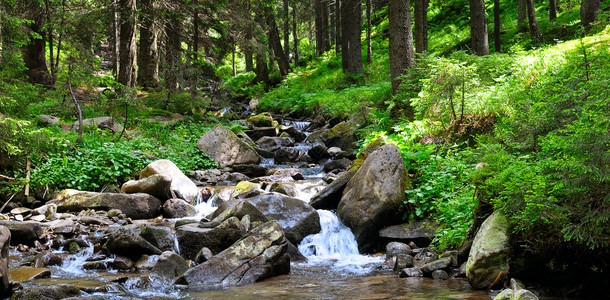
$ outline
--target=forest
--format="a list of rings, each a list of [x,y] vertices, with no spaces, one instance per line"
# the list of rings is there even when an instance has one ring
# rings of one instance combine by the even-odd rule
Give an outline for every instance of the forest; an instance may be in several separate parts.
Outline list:
[[[244,119],[265,112],[276,120],[317,122],[333,129],[340,123],[349,127],[339,134],[355,136],[345,156],[357,162],[360,153],[381,140],[398,148],[410,179],[403,203],[402,220],[432,220],[436,229],[430,247],[439,253],[471,245],[482,222],[495,211],[506,217],[509,229],[510,277],[556,288],[563,297],[584,297],[603,293],[609,281],[610,254],[610,2],[598,0],[258,0],[0,0],[0,212],[5,214],[18,207],[38,208],[64,189],[98,192],[117,190],[155,159],[169,159],[187,176],[191,171],[215,169],[220,167],[196,142],[218,124],[239,135],[249,131]],[[113,117],[111,131],[85,122],[97,117]]]

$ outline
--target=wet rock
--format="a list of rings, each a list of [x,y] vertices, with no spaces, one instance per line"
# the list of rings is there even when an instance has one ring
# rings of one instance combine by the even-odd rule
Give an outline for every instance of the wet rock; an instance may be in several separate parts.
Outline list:
[[[355,143],[357,139],[356,133],[357,125],[352,122],[341,122],[333,127],[324,131],[320,136],[320,138],[324,143],[328,147],[338,147],[346,151],[351,152],[356,149]]]
[[[6,227],[0,225],[0,297],[4,298],[10,295],[11,289],[9,283],[9,254],[10,246],[11,234],[10,230]]]
[[[226,176],[223,173],[223,172],[218,169],[209,169],[207,170],[200,170],[192,171],[191,173],[191,177],[198,181],[200,181],[203,183],[207,183],[207,185],[214,185],[218,182],[224,180]]]
[[[86,225],[111,225],[114,223],[107,218],[103,217],[86,216],[82,216],[75,219],[80,223]]]
[[[175,237],[170,228],[162,226],[144,226],[141,231],[139,235],[154,246],[163,251],[174,250],[175,244]]]
[[[194,261],[198,263],[202,263],[207,261],[213,257],[214,255],[211,250],[206,247],[203,247],[197,254],[195,257]]]
[[[378,236],[379,229],[401,220],[403,213],[406,197],[404,192],[408,184],[408,178],[405,166],[399,151],[393,144],[389,144],[370,154],[346,186],[337,209],[338,214],[343,223],[353,231],[361,251],[365,252],[372,248]]]
[[[511,289],[504,289],[497,295],[492,299],[494,300],[513,300],[513,290]]]
[[[140,272],[150,271],[153,268],[157,261],[159,257],[159,255],[143,255],[136,261],[135,265],[136,269]]]
[[[297,180],[303,180],[304,178],[303,174],[302,173],[299,169],[293,168],[287,168],[283,169],[272,169],[267,172],[269,176],[269,178],[267,178],[267,181],[272,182],[287,182]]]
[[[413,256],[406,254],[399,254],[395,256],[394,272],[395,271],[399,271],[404,269],[408,267],[413,267],[414,261],[414,260]]]
[[[163,160],[158,160],[151,163],[140,172],[139,178],[142,179],[158,174],[169,176],[171,179],[171,183],[170,188],[172,193],[177,197],[185,200],[190,203],[192,203],[196,200],[199,190],[195,184],[172,162],[169,160],[161,159]]]
[[[45,223],[46,228],[50,229],[51,230],[56,234],[72,235],[73,234],[79,230],[79,225],[72,219],[60,219],[62,220],[57,220]],[[78,217],[81,218],[83,217]]]
[[[451,259],[451,267],[457,267],[459,262],[458,261],[458,251],[456,250],[450,250],[442,253],[441,257],[447,257]]]
[[[282,147],[276,151],[274,156],[276,164],[277,163],[296,162],[299,157],[300,153],[297,149],[293,148],[286,147]]]
[[[188,265],[184,258],[177,254],[171,251],[164,251],[159,257],[157,261],[151,270],[151,276],[157,276],[167,283],[171,282],[184,273],[188,269]]]
[[[281,183],[276,182],[272,184],[269,191],[271,192],[275,192],[283,194],[292,197],[298,196],[298,192],[296,188],[293,184]]]
[[[398,242],[391,242],[386,245],[386,256],[389,257],[395,256],[400,254],[409,255],[412,253],[411,249],[407,244]]]
[[[409,267],[411,268],[406,268],[402,270],[399,276],[400,278],[411,277],[423,277],[423,273],[419,268],[415,267]]]
[[[301,142],[305,140],[308,136],[304,133],[291,126],[279,126],[279,128],[280,132],[288,134],[291,137],[297,142]]]
[[[257,140],[263,137],[268,136],[277,136],[279,132],[279,129],[275,127],[257,127],[246,131],[247,135],[254,140]]]
[[[142,254],[162,254],[161,250],[150,243],[145,239],[136,233],[134,229],[130,227],[121,227],[116,230],[110,235],[106,244],[106,247],[110,253],[126,256],[137,260]]]
[[[223,286],[229,286],[250,284],[266,278],[289,273],[290,269],[290,261],[287,251],[287,246],[281,225],[274,221],[269,221],[252,230],[248,235],[235,243],[229,248],[214,256],[210,260],[188,270],[174,282],[178,284],[184,284],[194,286],[216,287]]]
[[[266,112],[264,112],[257,115],[249,117],[246,120],[254,126],[257,127],[266,127],[273,126],[273,118],[270,113]]]
[[[44,251],[36,256],[34,263],[34,267],[39,268],[44,268],[48,266],[57,265],[62,265],[63,263],[63,259],[57,255],[50,251]]]
[[[197,143],[197,147],[209,155],[212,159],[218,163],[221,168],[239,164],[258,164],[260,161],[260,157],[253,148],[238,138],[234,133],[220,125],[217,125],[201,137]]]
[[[332,157],[335,157],[344,152],[341,148],[337,147],[331,147],[327,149],[328,154]]]
[[[51,270],[44,268],[40,268],[23,266],[19,266],[14,268],[9,269],[9,277],[11,282],[15,282],[19,283],[27,281],[34,279],[47,278],[51,276]]]
[[[230,168],[235,172],[238,172],[250,177],[255,177],[264,176],[267,170],[267,169],[257,164],[240,164],[238,165],[234,165]]]
[[[218,253],[226,249],[246,234],[246,230],[237,217],[230,217],[219,225],[212,228],[202,228],[195,224],[190,224],[182,226],[176,230],[177,238],[181,254],[184,258],[194,260],[198,252],[205,246],[214,253]]]
[[[352,164],[352,161],[346,158],[340,158],[342,159],[334,160],[324,165],[323,170],[323,171],[328,172],[326,173],[333,172],[337,173],[340,172],[345,171],[351,168]]]
[[[413,251],[418,250],[418,253],[414,256],[415,260],[414,264],[419,267],[434,261],[438,259],[438,254],[434,251],[428,248],[421,248],[417,249],[413,249],[415,250]]]
[[[256,141],[256,143],[260,149],[267,151],[272,152],[282,147],[286,147],[293,146],[294,144],[294,139],[293,139],[289,137],[273,137],[265,136],[267,137],[263,137]]]
[[[181,218],[195,216],[196,214],[196,208],[188,203],[182,199],[173,198],[166,201],[163,205],[163,216],[167,218]]]
[[[112,263],[112,268],[114,269],[123,270],[127,270],[131,269],[134,265],[135,264],[133,260],[128,257],[122,256],[116,256]]]
[[[449,279],[449,276],[447,272],[443,270],[436,270],[432,272],[431,277],[436,280],[445,280]]]
[[[136,194],[105,193],[87,192],[68,189],[59,193],[53,201],[57,206],[58,210],[62,212],[79,212],[83,210],[103,210],[118,209],[128,217],[135,219],[142,219],[153,218],[159,215],[161,208],[161,201],[151,195],[142,193]]]
[[[0,221],[0,226],[3,226],[9,229],[11,237],[10,240],[11,245],[17,245],[21,244],[28,245],[33,245],[35,241],[39,240],[43,234],[43,228],[39,222],[28,221],[24,222],[12,221]]]
[[[319,161],[323,159],[330,158],[330,155],[327,150],[326,146],[319,144],[311,148],[307,153],[314,161]]]
[[[49,300],[62,299],[81,296],[81,292],[79,288],[73,285],[61,284],[55,284],[57,285],[52,285],[33,288],[25,289],[21,291],[15,293],[11,298],[13,300],[29,300],[40,299]]]
[[[444,257],[442,258],[441,258],[425,264],[420,267],[420,268],[424,274],[429,274],[437,270],[446,269],[450,267],[452,263],[452,259],[449,257]]]
[[[83,120],[83,126],[91,126],[95,125],[101,129],[107,129],[113,132],[113,133],[117,133],[123,131],[123,127],[115,118],[107,116],[108,117],[101,117],[86,119]],[[72,125],[71,131],[79,131],[79,121],[75,121]]]
[[[266,194],[243,200],[253,204],[267,219],[278,221],[282,226],[287,239],[296,245],[307,235],[317,233],[321,230],[319,217],[317,211],[308,204],[299,199],[288,197],[278,194]],[[218,214],[222,212],[221,208],[225,209],[235,203],[229,203],[223,208],[222,206],[217,209]]]
[[[437,227],[436,223],[434,221],[426,220],[419,220],[413,219],[406,223],[398,225],[389,226],[379,231],[379,237],[384,239],[404,241],[413,241],[421,245],[428,245],[432,240],[434,238]]]
[[[172,177],[162,174],[154,174],[139,180],[131,180],[124,183],[121,188],[121,192],[130,194],[135,193],[144,193],[149,194],[157,198],[162,201],[164,201],[171,198],[171,191]]]
[[[91,261],[87,262],[82,265],[83,269],[88,270],[96,270],[105,271],[109,270],[112,262],[110,261],[103,260],[101,261]]]
[[[497,212],[495,212],[484,221],[476,235],[472,246],[466,266],[466,273],[468,281],[473,288],[478,289],[489,289],[494,282],[501,282],[496,278],[506,275],[508,266],[507,261],[509,252],[508,237],[508,223],[505,217]]]
[[[250,222],[267,222],[268,218],[251,203],[246,201],[240,200],[231,200],[233,201],[226,202],[219,206],[215,212],[211,216],[214,222],[220,223],[232,217],[235,217],[242,220],[245,216],[249,216]]]
[[[245,181],[237,184],[234,189],[233,195],[238,195],[252,190],[256,190],[261,188],[261,185],[259,184]]]
[[[352,178],[356,172],[356,171],[351,170],[344,173],[318,193],[310,199],[310,205],[317,209],[336,209],[340,201],[344,191],[347,184]]]

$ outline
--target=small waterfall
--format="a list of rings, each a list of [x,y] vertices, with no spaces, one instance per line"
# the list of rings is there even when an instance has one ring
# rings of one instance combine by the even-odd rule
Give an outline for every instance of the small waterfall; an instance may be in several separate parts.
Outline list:
[[[214,207],[212,202],[213,202],[215,190],[212,189],[212,192],[210,196],[207,200],[208,201],[204,201],[202,196],[201,193],[198,193],[195,206],[197,213],[195,217],[196,218],[200,219],[207,216],[215,211],[217,207]]]
[[[376,265],[383,262],[383,257],[372,257],[359,254],[356,240],[350,229],[343,225],[338,218],[333,212],[326,210],[317,210],[320,217],[321,230],[320,233],[307,236],[299,245],[298,248],[308,259],[307,265],[320,265],[333,266],[336,270],[355,273],[364,273],[368,272]]]
[[[306,128],[310,126],[311,122],[303,121],[295,121],[293,122],[286,122],[285,125],[290,126],[300,131],[302,131],[306,129]]]
[[[73,255],[68,256],[63,262],[62,267],[61,265],[60,271],[68,276],[79,276],[84,274],[83,264],[85,263],[88,258],[92,256],[94,252],[94,248],[93,244],[89,243],[88,247],[82,249],[77,253]]]

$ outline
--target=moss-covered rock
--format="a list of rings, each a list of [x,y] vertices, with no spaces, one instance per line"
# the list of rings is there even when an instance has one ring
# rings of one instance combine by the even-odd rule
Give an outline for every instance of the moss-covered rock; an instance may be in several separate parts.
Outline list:
[[[91,209],[98,210],[105,210],[118,209],[128,217],[135,219],[142,219],[155,218],[160,214],[161,208],[161,201],[153,196],[142,193],[129,194],[117,193],[101,193],[80,191],[71,189],[67,189],[59,193],[53,201],[57,206],[58,212],[78,212]]]
[[[232,166],[238,164],[258,164],[260,161],[260,157],[257,153],[251,146],[244,142],[231,131],[219,125],[217,125],[201,137],[197,143],[197,147],[209,155],[212,159],[218,163],[220,168]]]
[[[257,127],[272,127],[273,125],[273,118],[269,112],[264,112],[257,115],[245,119],[253,125]]]

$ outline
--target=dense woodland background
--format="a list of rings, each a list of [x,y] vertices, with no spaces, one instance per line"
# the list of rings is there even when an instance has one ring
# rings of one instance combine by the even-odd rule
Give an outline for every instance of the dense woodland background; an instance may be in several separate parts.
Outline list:
[[[401,149],[404,160],[414,178],[413,189],[406,191],[412,211],[406,218],[432,218],[440,225],[434,245],[440,249],[460,247],[470,239],[483,218],[496,209],[506,214],[511,224],[516,266],[540,266],[541,273],[528,273],[519,278],[543,281],[573,280],[605,287],[610,260],[610,31],[610,3],[598,0],[447,0],[284,0],[280,1],[130,0],[109,1],[87,0],[0,0],[0,199],[26,206],[40,205],[56,189],[104,190],[128,180],[153,158],[169,158],[185,171],[215,167],[213,162],[194,146],[197,139],[217,122],[240,132],[239,118],[250,99],[259,102],[257,109],[295,118],[324,116],[332,125],[346,119],[360,120],[360,148],[381,135]],[[111,115],[125,123],[127,131],[113,134],[91,127],[75,133],[59,125],[47,126],[39,117],[41,113],[56,116],[65,124],[84,118]],[[145,122],[151,116],[172,117],[177,112],[187,118],[173,125]],[[540,275],[550,270],[558,276]]]

